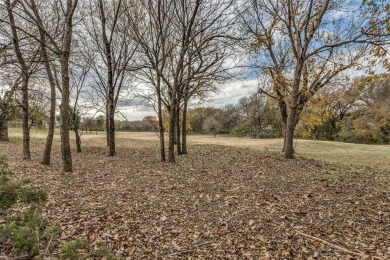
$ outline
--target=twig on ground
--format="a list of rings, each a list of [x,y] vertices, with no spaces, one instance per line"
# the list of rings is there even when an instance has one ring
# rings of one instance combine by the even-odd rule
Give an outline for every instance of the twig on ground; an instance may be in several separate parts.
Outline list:
[[[235,191],[241,188],[243,186],[239,186],[239,187],[229,190],[226,191],[228,192]]]
[[[320,242],[334,248],[346,253],[364,258],[369,258],[381,260],[386,260],[386,259],[381,257],[368,255],[362,253],[354,252],[342,247],[329,242],[320,238],[309,235],[304,233],[300,231],[295,230],[296,232],[297,233],[303,236]]]
[[[203,246],[203,245],[207,245],[212,243],[215,241],[207,241],[202,243],[196,244],[190,248],[185,248],[179,251],[168,255],[169,256],[176,256],[178,255],[187,253],[192,252],[197,248]]]
[[[50,239],[48,243],[44,253],[44,256],[45,258],[47,254],[52,241],[53,235],[52,236],[51,234]]]

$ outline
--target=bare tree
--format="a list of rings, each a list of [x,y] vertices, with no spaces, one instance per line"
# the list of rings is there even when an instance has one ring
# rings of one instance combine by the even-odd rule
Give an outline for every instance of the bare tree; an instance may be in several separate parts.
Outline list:
[[[56,87],[60,88],[59,84],[56,83],[54,76],[52,62],[52,58],[49,52],[50,51],[49,42],[47,39],[47,36],[49,28],[45,28],[45,26],[35,0],[27,0],[23,3],[29,7],[24,6],[24,9],[27,14],[37,26],[39,31],[39,37],[37,40],[40,45],[41,56],[44,66],[46,73],[47,79],[49,83],[50,89],[50,102],[49,119],[48,134],[46,140],[45,146],[42,159],[42,164],[50,165],[51,161],[51,152],[55,127],[56,105]],[[50,32],[55,35],[58,33],[58,26],[59,18],[55,27],[53,26],[54,31]],[[50,9],[50,4],[45,7]]]
[[[141,22],[133,15],[131,19],[135,37],[145,57],[143,60],[147,65],[141,74],[142,80],[149,83],[154,87],[159,111],[165,106],[169,113],[169,131],[168,162],[175,162],[175,141],[177,144],[177,151],[179,155],[183,152],[180,143],[181,130],[179,116],[185,117],[189,99],[205,89],[212,89],[213,84],[226,77],[228,67],[226,62],[231,53],[229,48],[233,45],[227,41],[233,38],[231,33],[234,23],[234,16],[232,12],[233,1],[209,1],[205,0],[189,1],[172,1],[168,3],[153,3],[149,1],[139,1],[138,9],[141,17],[148,17],[146,23]],[[186,133],[184,129],[184,143],[186,143]],[[159,115],[160,122],[163,116]],[[186,152],[186,145],[183,144]],[[184,114],[180,113],[184,109]]]
[[[71,127],[74,132],[75,136],[77,153],[82,153],[81,144],[81,139],[82,129],[80,133],[80,123],[82,114],[82,110],[85,106],[83,99],[82,101],[83,95],[83,90],[86,86],[86,81],[88,77],[91,68],[91,64],[90,60],[85,60],[81,55],[77,55],[74,60],[78,60],[78,62],[74,61],[71,66],[71,94],[72,102],[71,100],[72,106],[70,107],[71,123]]]
[[[160,158],[163,163],[166,159],[164,133],[163,118],[162,113],[163,109],[162,92],[164,91],[163,72],[166,68],[168,62],[168,58],[171,54],[173,48],[168,39],[173,35],[171,21],[169,13],[172,8],[172,2],[160,1],[155,2],[154,1],[136,1],[125,10],[131,27],[131,33],[132,37],[137,43],[140,49],[141,57],[138,62],[145,68],[137,73],[137,79],[142,83],[149,84],[155,92],[155,96],[157,100],[157,108],[159,128],[160,146]]]
[[[265,74],[270,76],[273,81],[272,92],[268,93],[270,97],[277,99],[285,127],[285,158],[294,158],[293,140],[294,132],[303,108],[310,98],[320,89],[326,86],[345,71],[357,65],[369,48],[369,43],[381,44],[368,33],[375,27],[371,18],[363,13],[361,9],[354,7],[352,2],[341,2],[330,0],[323,1],[305,0],[294,1],[290,0],[282,0],[274,1],[268,0],[254,1],[250,0],[246,3],[243,18],[244,29],[250,34],[250,48],[260,50],[260,62]]]
[[[23,50],[23,47],[20,34],[23,33],[26,37],[22,37],[29,39],[29,35],[35,32],[27,32],[27,30],[23,30],[17,23],[15,17],[15,13],[16,5],[19,5],[18,1],[14,1],[6,0],[4,3],[7,11],[8,17],[8,23],[10,27],[11,34],[14,51],[21,71],[21,86],[22,100],[21,104],[22,110],[23,139],[23,159],[27,160],[31,159],[30,148],[29,118],[29,99],[28,101],[29,82],[31,75],[33,71],[32,66],[34,63],[34,58],[37,54],[37,50],[33,50],[29,49],[32,44],[23,45],[28,48]]]
[[[23,0],[24,5],[23,9],[26,15],[26,21],[38,28],[40,33],[34,38],[40,45],[44,53],[47,47],[52,51],[56,58],[50,65],[54,66],[56,59],[59,63],[61,79],[54,80],[57,74],[56,68],[50,68],[48,61],[48,56],[47,51],[43,58],[46,70],[49,80],[51,88],[51,120],[53,120],[52,116],[55,112],[55,91],[53,91],[55,84],[60,89],[62,99],[60,108],[61,128],[61,147],[63,167],[63,172],[70,172],[73,170],[69,136],[69,124],[70,82],[69,63],[71,52],[73,33],[73,18],[78,4],[78,0],[50,1],[44,3],[53,8],[53,16],[42,16],[47,13],[48,8],[41,8],[36,4],[35,0]],[[50,161],[49,157],[54,127],[49,133],[47,143],[44,154],[44,162],[48,163]],[[56,26],[55,30],[50,30],[49,27],[54,20]]]
[[[115,145],[115,114],[119,98],[126,90],[129,86],[128,79],[132,69],[132,60],[135,54],[135,47],[130,38],[129,28],[125,11],[128,7],[129,3],[123,0],[111,1],[96,0],[89,2],[90,19],[85,22],[85,29],[92,41],[92,47],[96,52],[93,58],[93,69],[98,89],[105,102],[107,138],[107,144],[109,147],[109,156],[115,156],[116,152]]]

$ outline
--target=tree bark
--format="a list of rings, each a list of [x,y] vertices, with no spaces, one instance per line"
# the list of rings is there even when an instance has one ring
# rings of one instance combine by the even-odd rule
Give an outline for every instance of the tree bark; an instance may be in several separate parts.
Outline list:
[[[158,103],[158,118],[160,141],[160,158],[161,162],[166,162],[165,149],[164,130],[162,112],[162,105],[161,88],[161,84],[159,76],[157,76],[157,87],[156,87]]]
[[[109,156],[114,156],[116,155],[115,140],[115,124],[114,117],[115,111],[113,101],[114,103],[113,98],[114,94],[111,90],[109,95],[110,97],[110,104],[109,111],[110,109],[109,128]],[[111,99],[112,97],[112,101]]]
[[[187,116],[188,100],[185,94],[183,108],[182,130],[182,147],[181,154],[188,154],[187,149]]]
[[[0,141],[7,142],[9,141],[8,130],[9,111],[8,103],[1,106],[1,108],[2,112],[0,116]]]
[[[76,145],[77,153],[81,153],[82,152],[81,145],[81,140],[79,132],[79,130],[78,126],[75,126],[74,130],[76,141]]]
[[[181,147],[181,140],[180,142],[181,136],[180,119],[180,108],[179,104],[177,104],[176,113],[176,118],[175,122],[176,126],[176,140],[177,150],[177,154],[180,155],[182,154]]]
[[[54,83],[54,85],[50,84],[51,97],[50,98],[50,107],[49,124],[48,133],[43,154],[42,164],[46,165],[50,165],[51,161],[51,152],[53,140],[55,129],[55,125],[56,97],[56,88]]]
[[[106,138],[106,146],[109,147],[110,145],[109,126],[109,113],[108,98],[106,100],[106,115],[105,122]]]
[[[169,137],[168,156],[168,162],[173,163],[175,163],[174,147],[175,145],[175,122],[176,116],[175,116],[177,101],[176,97],[176,93],[175,89],[173,90],[171,101],[171,108],[169,116]]]
[[[295,112],[291,112],[289,118],[286,130],[285,139],[285,153],[284,158],[287,159],[294,159],[294,149],[293,144],[295,128],[294,120],[291,120],[292,115],[293,116],[295,117]]]
[[[46,36],[44,31],[41,27],[43,25],[37,12],[36,16],[40,25],[40,27],[41,51],[47,76],[49,81],[50,87],[50,110],[49,121],[48,134],[46,140],[44,151],[43,153],[42,164],[46,165],[50,165],[51,161],[51,152],[53,140],[55,129],[55,120],[56,114],[55,116],[56,106],[56,84],[51,70],[49,57],[47,52],[46,43]]]
[[[69,127],[69,73],[68,66],[64,60],[61,64],[62,82],[62,101],[60,109],[61,125],[60,123],[61,135],[61,150],[62,154],[63,172],[73,172],[72,159],[71,150],[70,146]]]
[[[25,160],[29,160],[31,159],[30,148],[30,132],[29,121],[29,117],[28,86],[29,82],[28,75],[23,75],[22,92],[22,115],[23,135],[23,159]]]
[[[278,104],[284,128],[284,140],[282,152],[285,152],[286,148],[286,138],[287,124],[288,116],[287,105],[285,101],[284,101],[282,97],[279,98]]]

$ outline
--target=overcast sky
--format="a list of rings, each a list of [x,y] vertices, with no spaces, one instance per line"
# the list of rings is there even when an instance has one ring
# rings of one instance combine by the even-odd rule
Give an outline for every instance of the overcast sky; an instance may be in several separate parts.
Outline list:
[[[197,103],[196,106],[209,107],[211,106],[216,107],[223,107],[227,104],[237,104],[239,99],[248,95],[254,92],[257,88],[258,82],[256,78],[252,80],[244,80],[236,81],[229,83],[223,85],[219,87],[219,92],[211,94],[205,101],[201,103]],[[147,107],[142,105],[138,105],[139,102],[135,101],[131,106],[122,107],[118,110],[130,121],[141,120],[146,116],[157,116],[157,113],[151,107]],[[117,118],[123,120],[123,117]]]

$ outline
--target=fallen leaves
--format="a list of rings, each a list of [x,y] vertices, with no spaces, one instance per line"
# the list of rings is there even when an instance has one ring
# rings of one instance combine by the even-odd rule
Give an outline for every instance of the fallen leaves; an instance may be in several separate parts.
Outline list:
[[[341,258],[345,259],[357,256],[331,246],[327,243],[306,237],[297,232],[304,233],[363,255],[389,258],[390,208],[389,173],[366,169],[367,174],[355,174],[356,170],[334,165],[321,165],[313,161],[300,159],[289,161],[267,154],[238,148],[213,146],[191,146],[190,155],[179,157],[176,165],[158,163],[158,151],[154,145],[144,144],[140,147],[135,147],[139,142],[118,139],[118,157],[105,157],[104,147],[95,147],[94,141],[88,142],[82,154],[74,154],[75,173],[67,176],[60,172],[59,144],[54,145],[53,167],[46,167],[39,164],[41,146],[33,145],[33,158],[31,162],[22,161],[14,151],[20,148],[20,144],[7,144],[1,152],[10,157],[10,165],[17,174],[16,178],[31,178],[35,186],[43,187],[49,191],[49,199],[44,208],[44,214],[53,222],[58,223],[62,230],[61,241],[69,241],[79,237],[94,245],[104,243],[115,251],[116,255],[133,259],[148,258],[174,258],[178,257],[199,258],[272,259],[285,258],[294,259]],[[342,178],[330,178],[328,173],[338,171]]]

